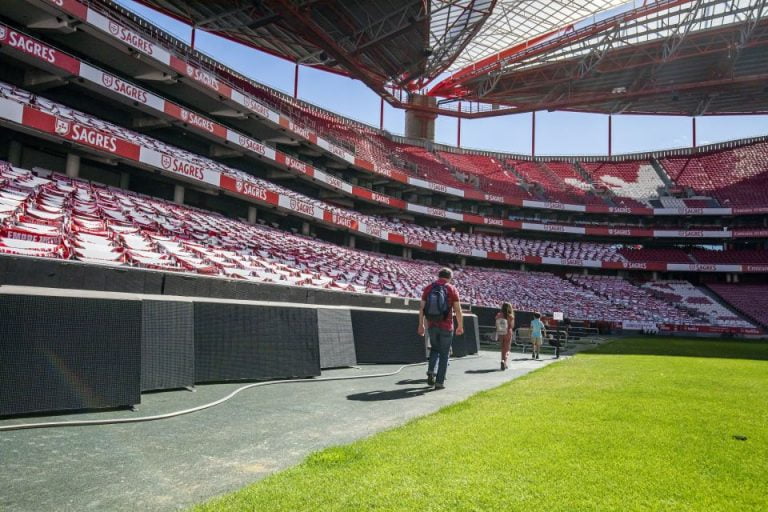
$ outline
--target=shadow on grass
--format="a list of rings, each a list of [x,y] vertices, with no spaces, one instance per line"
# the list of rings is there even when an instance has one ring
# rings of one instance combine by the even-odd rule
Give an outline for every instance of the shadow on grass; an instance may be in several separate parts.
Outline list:
[[[611,355],[645,355],[710,358],[760,360],[768,360],[768,342],[760,340],[747,340],[727,339],[664,337],[654,336],[621,338],[585,351],[590,354]]]
[[[380,390],[348,395],[346,399],[356,401],[381,401],[394,400],[419,397],[432,389],[428,387],[421,387],[419,388],[403,388],[395,390],[386,391]]]

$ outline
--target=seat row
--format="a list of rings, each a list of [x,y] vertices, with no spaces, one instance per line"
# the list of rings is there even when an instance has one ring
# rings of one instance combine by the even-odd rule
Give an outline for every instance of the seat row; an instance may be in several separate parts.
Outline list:
[[[343,247],[261,225],[251,225],[213,213],[41,170],[35,172],[0,163],[0,254],[78,260],[86,264],[133,267],[200,274],[265,283],[313,287],[418,298],[424,285],[434,279],[439,266],[434,263],[397,258]],[[519,309],[563,312],[573,319],[595,319],[618,322],[630,320],[676,323],[716,324],[721,318],[697,317],[661,299],[653,301],[641,289],[624,280],[613,278],[608,287],[596,287],[597,279],[576,276],[566,280],[550,273],[509,271],[465,267],[457,269],[456,282],[466,300],[476,304],[494,307],[509,300]]]

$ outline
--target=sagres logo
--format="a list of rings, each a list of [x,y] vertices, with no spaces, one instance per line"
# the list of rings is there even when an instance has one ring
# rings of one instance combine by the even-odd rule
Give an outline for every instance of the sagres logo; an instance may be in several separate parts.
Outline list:
[[[186,74],[190,76],[193,76],[195,72],[195,68],[192,66],[188,64],[186,66]]]
[[[163,168],[168,169],[171,167],[172,163],[172,157],[166,154],[162,154],[161,160],[161,164]]]
[[[190,113],[185,109],[182,108],[181,110],[180,108],[182,120],[185,122],[188,122]]]
[[[117,36],[120,30],[120,29],[119,25],[111,21],[109,21],[109,25],[108,27],[111,34]]]
[[[111,89],[114,84],[114,77],[111,75],[104,73],[102,73],[102,84]]]
[[[0,25],[0,40],[5,40],[7,37],[8,32],[6,27]]]
[[[63,136],[67,136],[70,132],[71,128],[71,122],[65,119],[57,118],[55,126],[55,132],[59,135]]]
[[[239,179],[237,180],[236,181],[236,189],[238,193],[241,193],[243,189],[243,181]]]

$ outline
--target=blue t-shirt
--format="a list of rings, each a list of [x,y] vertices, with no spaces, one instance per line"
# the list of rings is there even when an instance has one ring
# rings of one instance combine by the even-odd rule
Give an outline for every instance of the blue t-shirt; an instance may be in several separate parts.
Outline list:
[[[537,337],[541,337],[542,335],[542,330],[544,326],[543,322],[539,319],[534,318],[531,322],[531,336]]]

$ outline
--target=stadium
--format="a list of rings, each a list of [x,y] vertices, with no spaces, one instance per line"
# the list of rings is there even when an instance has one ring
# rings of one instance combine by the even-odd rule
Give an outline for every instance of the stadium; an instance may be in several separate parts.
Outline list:
[[[697,144],[697,120],[768,119],[768,1],[755,0],[545,1],[480,0],[361,2],[270,0],[3,0],[0,4],[0,461],[0,510],[174,510],[198,505],[203,510],[765,510],[766,443],[768,330],[768,122],[757,136]],[[599,155],[540,154],[535,113],[564,112],[605,119],[607,152]],[[361,122],[299,97],[300,69],[356,80],[377,97],[379,123]],[[448,268],[459,297],[446,389],[434,388],[437,331],[419,332],[430,286]],[[615,153],[613,121],[635,116],[690,120],[690,146]],[[199,37],[213,37],[295,67],[292,94],[197,48]],[[526,153],[463,148],[461,123],[502,118],[531,119]],[[499,307],[506,302],[515,310],[509,357],[497,337]],[[534,312],[545,321],[543,360],[535,359]],[[436,131],[445,119],[456,125],[456,144],[436,142]],[[402,136],[385,129],[385,110],[402,112]],[[183,40],[164,27],[171,22],[190,31]]]

